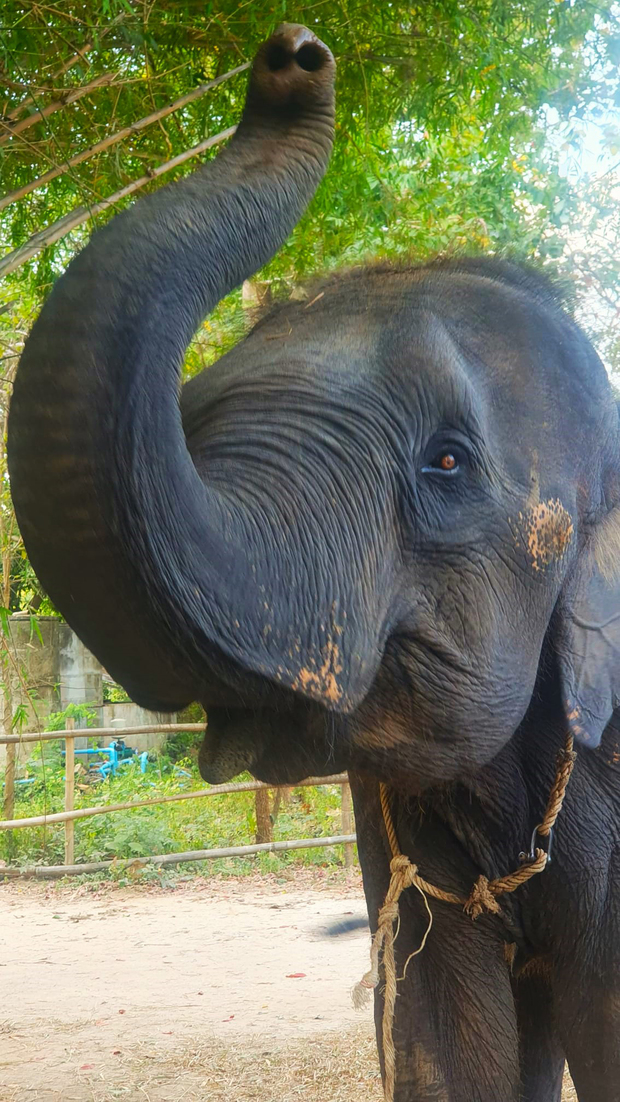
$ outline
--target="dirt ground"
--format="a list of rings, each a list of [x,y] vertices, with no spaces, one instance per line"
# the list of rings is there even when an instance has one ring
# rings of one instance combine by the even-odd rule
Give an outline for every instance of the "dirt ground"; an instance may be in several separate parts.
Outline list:
[[[349,989],[367,968],[369,938],[367,929],[327,938],[325,928],[335,920],[365,913],[359,876],[334,878],[301,871],[291,880],[261,879],[176,881],[169,887],[97,887],[26,883],[0,884],[0,1102],[232,1102],[381,1102],[381,1093],[370,1009],[354,1011]]]

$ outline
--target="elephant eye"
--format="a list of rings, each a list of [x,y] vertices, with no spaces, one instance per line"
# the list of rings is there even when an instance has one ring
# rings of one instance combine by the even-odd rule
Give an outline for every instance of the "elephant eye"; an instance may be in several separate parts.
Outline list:
[[[432,454],[430,461],[426,462],[422,469],[422,473],[431,473],[449,477],[454,476],[467,461],[467,456],[464,448],[459,446],[450,444],[443,447]]]
[[[452,453],[448,452],[441,456],[439,463],[439,467],[444,471],[453,471],[458,465],[456,458]]]

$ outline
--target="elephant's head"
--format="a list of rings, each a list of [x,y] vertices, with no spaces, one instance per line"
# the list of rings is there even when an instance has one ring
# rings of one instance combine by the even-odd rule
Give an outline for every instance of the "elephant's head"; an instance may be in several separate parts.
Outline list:
[[[329,280],[305,302],[280,307],[231,353],[177,393],[182,354],[200,320],[218,299],[271,256],[300,215],[325,169],[332,140],[334,64],[328,49],[304,28],[285,26],[262,48],[255,63],[243,120],[227,151],[192,176],[139,202],[100,231],[59,280],[28,340],[15,384],[9,439],[12,492],[29,555],[52,599],[109,671],[146,707],[173,710],[193,698],[204,702],[210,720],[200,763],[207,779],[220,780],[246,767],[275,783],[351,765],[416,788],[464,775],[492,758],[516,731],[532,699],[541,659],[558,666],[566,719],[579,737],[596,743],[616,700],[615,654],[620,595],[617,579],[618,421],[603,366],[542,281],[511,266],[473,260],[411,269],[374,268]]]

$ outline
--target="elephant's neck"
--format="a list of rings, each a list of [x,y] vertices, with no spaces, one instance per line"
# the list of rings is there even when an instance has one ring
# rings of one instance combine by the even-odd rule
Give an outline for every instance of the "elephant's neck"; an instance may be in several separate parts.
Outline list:
[[[558,753],[565,741],[559,709],[531,710],[511,741],[491,763],[481,769],[468,782],[459,782],[442,791],[431,794],[429,802],[433,810],[449,827],[481,872],[488,876],[502,876],[518,868],[520,852],[529,851],[533,829],[542,819],[557,772]]]

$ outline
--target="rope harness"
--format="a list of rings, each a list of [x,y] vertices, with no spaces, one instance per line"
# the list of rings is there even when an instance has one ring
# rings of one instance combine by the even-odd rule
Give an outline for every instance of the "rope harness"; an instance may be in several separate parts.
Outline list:
[[[358,1009],[369,1000],[380,979],[379,971],[381,954],[385,976],[384,1005],[382,1027],[382,1043],[385,1069],[384,1102],[394,1102],[396,1055],[393,1039],[393,1026],[397,989],[394,943],[398,935],[399,921],[399,898],[406,888],[415,887],[423,898],[428,916],[428,924],[420,946],[407,959],[401,980],[405,978],[410,960],[424,950],[434,919],[427,899],[431,898],[461,906],[474,921],[483,913],[502,914],[498,896],[511,892],[545,869],[550,859],[553,829],[561,809],[576,757],[572,735],[567,734],[564,748],[559,753],[557,772],[542,821],[534,828],[529,854],[520,854],[521,864],[519,868],[503,877],[491,881],[483,875],[479,876],[466,899],[437,887],[423,878],[414,864],[400,850],[391,809],[389,790],[386,785],[380,783],[380,797],[384,823],[392,854],[390,865],[391,878],[385,901],[379,912],[377,929],[372,940],[370,969],[353,990],[353,1003]],[[547,839],[547,849],[536,847],[537,838]]]

